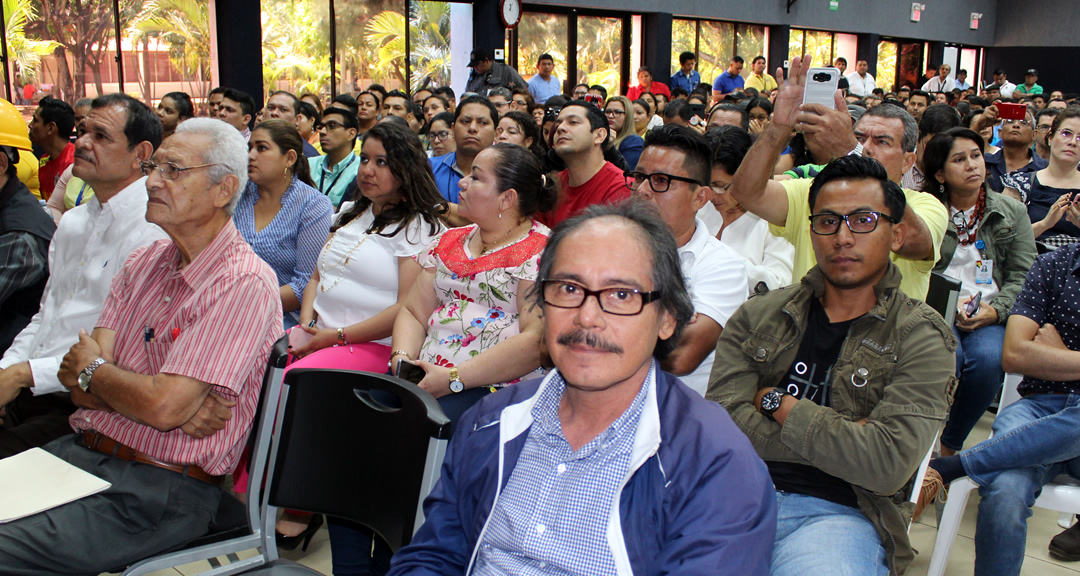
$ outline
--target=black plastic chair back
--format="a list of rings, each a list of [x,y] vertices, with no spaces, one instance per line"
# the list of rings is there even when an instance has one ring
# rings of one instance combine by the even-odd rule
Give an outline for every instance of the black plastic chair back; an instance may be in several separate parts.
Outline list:
[[[287,399],[270,489],[270,503],[275,506],[327,514],[358,522],[376,531],[395,551],[409,542],[414,532],[424,484],[429,452],[438,441],[449,438],[449,421],[433,397],[412,383],[387,375],[343,370],[295,369],[288,372],[285,379]]]
[[[930,278],[928,291],[925,302],[940,314],[946,321],[951,326],[956,314],[957,299],[961,288],[961,283],[955,279],[938,272],[932,272]]]

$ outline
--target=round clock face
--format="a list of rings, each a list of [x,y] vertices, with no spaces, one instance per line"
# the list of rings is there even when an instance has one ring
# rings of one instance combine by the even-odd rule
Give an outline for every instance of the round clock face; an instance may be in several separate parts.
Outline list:
[[[509,28],[513,28],[517,26],[520,20],[521,14],[521,7],[520,0],[502,0],[502,7],[501,14],[504,25]]]

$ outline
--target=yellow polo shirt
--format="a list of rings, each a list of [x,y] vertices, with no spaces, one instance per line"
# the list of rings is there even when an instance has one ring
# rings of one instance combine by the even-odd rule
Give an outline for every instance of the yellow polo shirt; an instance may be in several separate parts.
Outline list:
[[[930,274],[939,256],[940,246],[948,225],[948,211],[941,202],[929,194],[903,188],[908,204],[914,213],[921,217],[930,232],[934,246],[932,258],[915,262],[892,253],[891,258],[903,275],[901,290],[914,299],[925,300],[929,285]],[[787,192],[788,206],[787,223],[794,225],[784,226],[770,225],[771,234],[787,239],[795,248],[792,283],[797,283],[817,262],[811,240],[808,197],[813,179],[795,179],[781,182]]]
[[[778,88],[776,81],[770,74],[763,74],[760,78],[752,73],[746,78],[744,88],[756,88],[761,95],[766,96],[765,92]]]

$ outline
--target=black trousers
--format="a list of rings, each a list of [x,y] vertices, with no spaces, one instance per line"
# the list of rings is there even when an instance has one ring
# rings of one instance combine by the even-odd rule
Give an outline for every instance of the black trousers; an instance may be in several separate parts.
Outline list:
[[[207,533],[217,511],[222,493],[220,488],[161,468],[115,458],[81,446],[77,435],[72,434],[42,447],[56,456],[111,483],[111,487],[103,492],[0,526],[0,574],[7,576],[39,576],[51,574],[83,574],[94,575],[122,567],[186,543]]]
[[[7,407],[7,413],[0,431],[0,460],[32,448],[43,446],[57,439],[73,433],[68,418],[76,409],[67,392],[61,392],[36,396],[28,389],[23,389],[17,397]]]

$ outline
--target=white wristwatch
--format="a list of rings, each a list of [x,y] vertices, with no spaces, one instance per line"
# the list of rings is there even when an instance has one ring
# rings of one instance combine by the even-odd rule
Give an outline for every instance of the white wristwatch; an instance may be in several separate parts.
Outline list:
[[[80,389],[84,392],[89,392],[91,380],[95,371],[101,366],[108,362],[104,359],[99,357],[93,361],[80,372],[78,376],[78,384]]]

